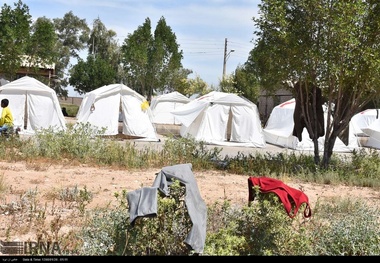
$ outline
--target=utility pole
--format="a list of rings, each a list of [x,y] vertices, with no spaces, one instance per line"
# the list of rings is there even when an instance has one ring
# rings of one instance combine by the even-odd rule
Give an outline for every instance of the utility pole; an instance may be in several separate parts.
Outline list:
[[[232,49],[227,53],[227,38],[225,38],[225,43],[224,54],[223,67],[223,71],[222,80],[224,80],[226,72],[226,64],[228,57],[230,54],[230,53],[235,51],[236,50]]]
[[[222,79],[223,81],[225,77],[226,68],[227,48],[227,38],[225,38],[225,42],[224,53],[223,68],[223,72]]]

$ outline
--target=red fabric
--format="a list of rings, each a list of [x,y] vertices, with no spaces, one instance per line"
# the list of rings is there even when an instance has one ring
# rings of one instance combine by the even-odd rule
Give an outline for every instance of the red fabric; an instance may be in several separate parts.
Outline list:
[[[249,202],[253,201],[255,193],[253,187],[257,185],[260,187],[260,193],[266,193],[273,192],[278,196],[283,204],[288,216],[292,218],[295,217],[300,207],[304,203],[306,203],[306,207],[304,211],[304,217],[311,217],[311,210],[308,199],[307,195],[301,191],[294,188],[290,187],[279,180],[271,178],[265,177],[249,177],[248,181],[249,195]]]

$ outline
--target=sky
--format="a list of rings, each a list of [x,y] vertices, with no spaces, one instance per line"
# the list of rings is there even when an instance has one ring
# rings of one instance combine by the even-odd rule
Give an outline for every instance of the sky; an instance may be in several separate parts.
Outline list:
[[[91,29],[94,20],[99,18],[108,30],[116,31],[119,45],[123,43],[126,37],[131,34],[149,18],[151,22],[152,30],[154,30],[160,17],[164,17],[167,24],[176,36],[179,49],[183,51],[182,66],[193,71],[189,78],[199,77],[210,85],[217,87],[223,74],[224,54],[226,39],[227,43],[226,75],[233,73],[237,66],[242,65],[246,62],[250,51],[254,48],[255,26],[252,19],[257,16],[259,0],[48,0],[22,0],[29,8],[29,12],[33,20],[39,17],[56,18],[63,18],[66,13],[72,11],[75,16],[85,19]],[[13,8],[17,0],[0,0],[1,6],[5,3]],[[69,96],[81,96],[68,87]]]

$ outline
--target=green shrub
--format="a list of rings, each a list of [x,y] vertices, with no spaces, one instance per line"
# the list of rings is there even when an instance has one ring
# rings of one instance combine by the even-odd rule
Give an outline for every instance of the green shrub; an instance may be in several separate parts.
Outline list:
[[[334,255],[351,256],[380,255],[380,229],[379,224],[380,212],[378,208],[374,207],[370,207],[362,202],[357,200],[344,199],[333,203],[326,203],[318,207],[315,220],[319,222],[318,228],[311,228],[309,233],[310,237],[313,241],[313,251],[315,255]]]
[[[205,248],[204,253],[206,255],[232,255],[237,256],[242,253],[244,254],[246,243],[247,242],[244,235],[240,235],[238,220],[241,215],[241,211],[240,208],[233,209],[228,201],[221,203],[216,202],[211,206],[208,207],[208,213],[207,232]]]
[[[170,197],[158,196],[158,210],[156,216],[148,217],[138,217],[135,221],[133,227],[129,222],[129,216],[128,207],[125,202],[121,202],[121,206],[114,210],[108,210],[94,215],[82,234],[82,238],[84,241],[84,246],[81,253],[85,255],[168,255],[189,255],[192,253],[189,247],[184,242],[192,226],[190,218],[188,214],[184,199],[185,193],[185,187],[176,180],[170,186]],[[126,197],[126,191],[121,196],[124,200]]]

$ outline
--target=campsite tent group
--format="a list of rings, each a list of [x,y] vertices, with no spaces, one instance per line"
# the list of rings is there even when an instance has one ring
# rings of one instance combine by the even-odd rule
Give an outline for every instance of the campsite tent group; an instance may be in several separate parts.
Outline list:
[[[213,92],[191,101],[185,96],[177,92],[161,95],[152,100],[150,107],[144,109],[140,107],[146,102],[144,97],[123,84],[114,84],[101,87],[85,94],[77,115],[77,123],[89,123],[98,128],[106,127],[105,135],[114,135],[118,133],[118,118],[120,110],[123,122],[123,134],[149,141],[158,141],[154,124],[181,124],[180,133],[182,137],[191,137],[198,141],[202,140],[207,143],[221,145],[229,145],[255,147],[265,147],[265,142],[260,121],[258,110],[255,104],[237,95],[220,92]]]
[[[82,123],[89,123],[96,130],[105,129],[104,135],[115,135],[119,133],[118,129],[119,125],[119,113],[122,112],[122,133],[141,140],[158,141],[157,135],[154,127],[152,123],[152,118],[149,106],[143,96],[122,84],[113,84],[104,86],[87,93],[84,97],[80,106],[77,116],[77,124]],[[20,128],[20,134],[33,134],[38,130],[51,128],[54,131],[66,130],[66,120],[63,115],[58,98],[55,91],[46,85],[34,78],[27,76],[21,78],[8,83],[0,87],[0,99],[7,98],[10,102],[9,106],[12,110],[15,128]]]
[[[258,110],[255,104],[243,97],[235,94],[214,91],[192,100],[178,92],[173,92],[155,97],[150,106],[144,97],[132,89],[123,84],[110,84],[96,89],[85,94],[76,117],[76,125],[83,123],[88,123],[97,130],[103,129],[104,135],[115,135],[121,133],[137,140],[152,141],[159,141],[156,131],[155,124],[173,124],[180,125],[180,135],[210,144],[230,146],[258,147],[263,148],[268,143],[295,150],[311,151],[315,148],[305,127],[300,141],[292,133],[294,124],[293,117],[295,106],[295,98],[274,107],[264,128],[262,128]],[[51,128],[56,131],[66,130],[66,121],[64,117],[55,91],[35,78],[26,76],[11,82],[3,81],[0,87],[0,100],[4,98],[9,99],[14,119],[15,128],[20,128],[20,134],[34,134],[37,130]],[[349,125],[349,134],[348,145],[345,145],[338,137],[333,150],[337,152],[349,152],[361,146],[376,148],[380,149],[380,109],[367,109],[353,116]],[[318,139],[320,150],[323,150],[324,136]]]
[[[274,107],[264,129],[264,133],[266,142],[269,143],[287,148],[298,150],[306,150],[310,151],[314,149],[313,143],[309,136],[306,128],[303,130],[301,143],[292,133],[294,124],[293,117],[295,106],[295,100],[294,98]],[[333,151],[338,152],[350,152],[361,147],[368,147],[378,149],[380,149],[380,109],[366,109],[354,115],[350,120],[348,132],[348,145],[344,144],[338,137],[334,146]],[[324,137],[320,137],[318,140],[319,144],[319,149],[323,151]],[[323,110],[326,110],[325,105]],[[325,115],[325,121],[327,119]]]

